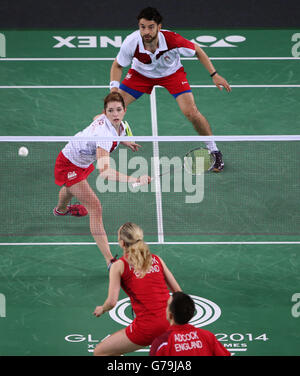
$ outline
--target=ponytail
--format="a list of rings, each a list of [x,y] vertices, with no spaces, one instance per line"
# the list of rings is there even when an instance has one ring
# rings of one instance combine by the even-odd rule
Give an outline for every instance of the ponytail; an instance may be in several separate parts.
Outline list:
[[[143,278],[149,271],[151,267],[152,263],[152,256],[149,249],[148,245],[144,242],[143,237],[143,232],[141,228],[135,224],[130,222],[126,222],[119,230],[120,239],[124,241],[128,263],[134,267],[135,273],[139,278]]]

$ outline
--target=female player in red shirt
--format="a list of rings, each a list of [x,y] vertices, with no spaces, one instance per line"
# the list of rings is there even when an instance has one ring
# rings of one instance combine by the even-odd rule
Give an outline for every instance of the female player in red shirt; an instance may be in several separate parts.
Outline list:
[[[108,296],[103,305],[95,307],[94,315],[98,317],[110,310],[116,305],[119,297],[120,287],[125,291],[130,298],[132,307],[136,317],[130,325],[113,334],[98,344],[94,351],[94,355],[101,356],[116,356],[135,351],[143,347],[150,345],[155,338],[165,332],[170,325],[166,318],[166,312],[167,302],[169,298],[169,289],[173,292],[182,290],[170,271],[162,259],[156,255],[150,253],[148,246],[143,240],[143,230],[136,224],[129,222],[121,226],[118,232],[118,239],[120,247],[123,249],[123,257],[111,265]]]
[[[128,123],[123,121],[126,111],[125,103],[122,97],[119,93],[109,93],[104,100],[104,112],[87,127],[82,131],[76,134],[74,138],[65,146],[59,154],[56,161],[54,174],[56,184],[62,187],[59,193],[58,205],[53,209],[54,216],[63,216],[70,215],[80,217],[89,214],[90,220],[90,231],[94,238],[108,265],[114,260],[110,251],[109,245],[102,219],[102,209],[101,204],[97,196],[88,183],[87,178],[95,168],[93,164],[97,159],[100,175],[105,179],[126,182],[147,184],[151,181],[151,177],[145,176],[137,178],[125,175],[111,168],[109,162],[110,153],[120,144],[116,141],[105,141],[103,137],[114,137],[130,135],[130,129]],[[135,152],[141,146],[133,142],[121,142]],[[71,197],[75,197],[82,203],[79,205],[70,205]],[[91,139],[95,139],[93,141],[81,139],[75,139],[78,137]]]

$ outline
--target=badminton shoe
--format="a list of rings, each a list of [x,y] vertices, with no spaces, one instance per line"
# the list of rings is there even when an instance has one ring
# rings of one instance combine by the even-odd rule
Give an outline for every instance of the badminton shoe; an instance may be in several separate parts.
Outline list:
[[[67,216],[65,215],[71,216],[69,215],[79,217],[86,216],[88,213],[87,209],[82,205],[78,204],[73,204],[75,205],[70,205],[68,206],[68,210],[64,213],[59,212],[56,207],[53,210],[53,214],[56,216]]]
[[[216,172],[220,172],[222,171],[224,167],[224,163],[222,157],[223,157],[221,152],[219,151],[215,151],[211,153],[214,159],[214,163],[211,169],[212,171]]]

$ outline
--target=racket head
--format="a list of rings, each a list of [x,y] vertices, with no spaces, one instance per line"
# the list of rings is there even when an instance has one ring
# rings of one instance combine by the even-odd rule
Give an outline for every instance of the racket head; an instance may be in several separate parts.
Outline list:
[[[198,147],[187,152],[184,158],[184,167],[187,172],[193,175],[200,175],[204,173],[204,172],[211,171],[213,167],[215,162],[215,158],[214,157],[207,148],[202,147]]]

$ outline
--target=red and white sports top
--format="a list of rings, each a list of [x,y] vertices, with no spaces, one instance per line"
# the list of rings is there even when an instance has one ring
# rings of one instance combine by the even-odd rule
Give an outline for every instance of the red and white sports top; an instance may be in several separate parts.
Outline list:
[[[72,140],[63,148],[62,152],[66,158],[70,160],[74,164],[82,168],[86,168],[96,161],[96,151],[97,147],[100,147],[108,152],[112,152],[120,143],[116,141],[107,141],[101,140],[101,137],[108,137],[119,136],[115,128],[104,114],[96,119],[87,127],[82,131],[77,133],[74,137],[96,137],[95,141]],[[125,126],[121,122],[120,132],[120,136],[126,136]]]
[[[165,318],[166,312],[167,302],[170,296],[165,280],[163,271],[163,267],[159,259],[156,255],[152,254],[152,266],[150,270],[143,278],[139,278],[133,268],[128,263],[124,256],[120,258],[124,264],[124,271],[121,277],[121,287],[129,297],[131,302],[132,308],[136,316],[137,321],[143,321],[145,320],[148,325],[154,320]]]
[[[158,47],[155,53],[145,50],[142,38],[139,30],[138,30],[127,36],[122,44],[119,52],[117,56],[117,62],[123,67],[127,67],[132,63],[131,68],[143,75],[150,78],[159,78],[171,75],[172,74],[182,67],[180,59],[180,55],[190,57],[195,55],[195,44],[184,38],[180,35],[174,32],[166,30],[161,30],[158,34]]]
[[[172,325],[165,333],[154,340],[151,347],[149,356],[231,356],[231,354],[217,339],[214,334],[207,330],[197,328],[189,324],[183,325]]]

